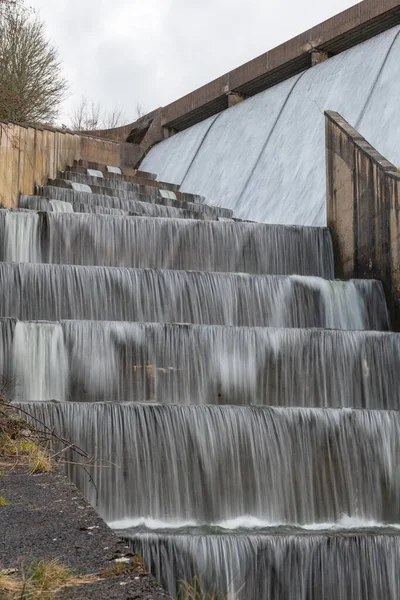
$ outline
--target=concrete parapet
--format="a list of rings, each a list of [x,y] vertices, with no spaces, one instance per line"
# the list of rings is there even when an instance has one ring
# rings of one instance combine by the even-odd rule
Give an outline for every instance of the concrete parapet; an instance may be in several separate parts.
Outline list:
[[[365,278],[380,279],[383,283],[394,330],[400,331],[400,174],[395,166],[382,156],[354,129],[336,112],[326,111],[327,214],[329,226],[332,230],[337,271],[336,276],[346,278]]]

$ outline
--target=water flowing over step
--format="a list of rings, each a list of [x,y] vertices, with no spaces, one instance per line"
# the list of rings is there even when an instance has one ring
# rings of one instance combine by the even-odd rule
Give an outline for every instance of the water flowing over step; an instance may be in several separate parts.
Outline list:
[[[149,216],[173,216],[172,213],[168,214],[161,214],[159,207],[187,210],[198,215],[201,218],[231,218],[234,213],[230,210],[198,203],[161,198],[156,198],[142,194],[110,189],[105,190],[106,193],[97,193],[78,191],[65,187],[63,180],[60,180],[58,186],[54,185],[42,186],[36,186],[36,194],[42,196],[67,202],[75,201],[102,206],[122,209],[128,212],[143,214],[140,210],[144,211],[147,207],[142,207],[143,204],[149,204],[148,211]],[[154,214],[150,211],[156,209],[160,214]]]
[[[250,223],[207,222],[187,220],[66,213],[16,213],[0,210],[0,238],[3,242],[0,252],[0,259],[6,262],[19,261],[22,247],[27,261],[60,264],[95,265],[154,268],[270,274],[290,274],[311,275],[333,278],[333,256],[330,232],[325,228],[289,227]]]
[[[57,212],[70,212],[120,215],[143,216],[188,219],[208,219],[207,215],[198,212],[194,212],[184,209],[137,201],[125,201],[121,204],[126,208],[114,208],[94,203],[88,203],[93,200],[93,194],[87,194],[88,198],[83,198],[89,201],[85,202],[71,198],[67,201],[55,200],[41,196],[20,196],[19,205],[24,208],[36,211]],[[80,197],[80,193],[74,193],[76,198]]]
[[[121,209],[104,207],[93,204],[87,204],[78,201],[66,202],[58,200],[54,200],[39,196],[31,196],[21,195],[19,199],[19,206],[23,208],[38,212],[39,211],[61,213],[73,213],[71,212],[84,213],[106,214],[115,215],[125,215],[129,213]]]
[[[141,555],[157,577],[174,597],[181,581],[192,581],[195,576],[199,578],[203,590],[232,598],[236,600],[397,600],[400,596],[400,536],[366,535],[331,536],[323,535],[296,536],[280,535],[209,535],[175,536],[165,533],[159,536],[149,534],[135,537],[129,541],[133,551]]]
[[[156,199],[160,197],[164,198],[168,198],[174,201],[184,201],[192,203],[202,204],[206,198],[197,194],[181,193],[178,186],[174,184],[150,181],[143,179],[136,181],[125,181],[118,179],[99,177],[87,174],[83,174],[66,171],[61,173],[61,177],[56,179],[57,182],[64,181],[64,186],[70,186],[74,187],[74,184],[89,186],[94,191],[98,191],[97,187],[102,190],[112,190],[118,193],[136,193],[145,195]],[[104,191],[100,193],[108,193]]]
[[[278,526],[322,527],[342,521],[344,515],[359,521],[386,524],[400,523],[400,470],[398,458],[400,450],[400,412],[345,409],[318,409],[215,406],[193,406],[99,403],[36,403],[22,405],[35,417],[100,460],[105,461],[106,468],[89,469],[96,486],[75,463],[67,464],[68,474],[105,519],[121,528],[138,525],[144,518],[158,523],[159,528],[214,525],[224,528],[224,523],[237,520],[237,528],[255,520],[267,527]]]
[[[57,321],[61,319],[139,321],[286,327],[324,327],[338,329],[361,329],[384,330],[388,328],[388,317],[382,285],[374,280],[330,281],[314,277],[261,275],[183,271],[172,271],[85,266],[0,263],[0,317],[12,317],[23,320],[50,320]],[[32,246],[27,244],[20,249],[21,254]]]
[[[273,406],[344,407],[400,409],[400,334],[352,331],[245,328],[199,325],[86,321],[36,322],[20,322],[10,319],[0,319],[0,373],[15,384],[8,394],[19,400],[68,400],[76,402],[125,401],[156,401],[161,403],[206,404],[261,404]]]
[[[76,160],[72,166],[68,166],[65,171],[78,173],[89,174],[94,171],[100,172],[103,177],[125,180],[147,179],[145,180],[156,182],[157,176],[156,174],[134,169],[117,167],[83,160]],[[174,187],[179,188],[179,185]]]

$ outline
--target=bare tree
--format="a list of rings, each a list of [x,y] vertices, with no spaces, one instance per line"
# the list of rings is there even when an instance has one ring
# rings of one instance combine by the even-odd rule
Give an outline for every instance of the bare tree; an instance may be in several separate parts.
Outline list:
[[[115,107],[109,111],[102,109],[99,102],[95,102],[84,97],[82,97],[80,101],[76,106],[70,118],[72,129],[78,131],[91,131],[101,129],[109,129],[118,127],[127,122],[120,107]]]
[[[64,98],[67,90],[67,83],[62,74],[57,49],[47,40],[44,24],[34,15],[32,10],[25,7],[23,0],[0,0],[0,117],[18,121],[41,122],[52,122],[57,115],[60,104]]]
[[[138,119],[144,116],[145,116],[146,112],[142,105],[139,103],[137,103],[136,107],[136,111],[137,117]]]

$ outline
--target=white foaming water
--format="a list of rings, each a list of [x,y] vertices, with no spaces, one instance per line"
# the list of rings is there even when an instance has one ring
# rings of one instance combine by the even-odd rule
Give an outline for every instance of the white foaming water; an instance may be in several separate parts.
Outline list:
[[[27,323],[17,322],[15,329],[13,347],[14,365],[16,378],[17,394],[18,398],[25,400],[43,401],[52,399],[63,401],[67,399],[68,365],[68,359],[64,341],[63,331],[60,323]]]
[[[109,522],[108,524],[110,528],[120,530],[143,527],[150,530],[177,529],[200,526],[196,521],[169,520],[167,521],[148,517],[148,518],[143,517],[143,518],[130,519],[130,518]]]
[[[58,213],[73,213],[74,211],[73,207],[71,203],[58,200],[54,199],[50,199],[50,201],[49,202],[52,208],[53,212]]]
[[[363,330],[363,315],[365,312],[365,303],[357,288],[357,284],[353,281],[344,282],[339,280],[329,281],[315,277],[308,277],[309,285],[319,293],[323,301],[323,305],[326,328],[333,329],[339,329],[343,328],[343,324],[351,320],[353,330]],[[301,281],[299,277],[293,276],[293,279],[297,279]]]
[[[103,178],[104,178],[102,171],[94,169],[87,169],[87,175],[94,177]]]
[[[356,530],[356,531],[364,529],[400,529],[400,524],[392,523],[384,523],[369,519],[363,519],[358,517],[346,515],[342,515],[336,522],[330,523],[315,523],[302,525],[301,528],[310,531]]]
[[[224,520],[208,524],[194,521],[176,520],[163,520],[150,518],[135,518],[137,519],[126,518],[121,520],[109,522],[108,525],[113,529],[119,530],[132,529],[143,527],[149,530],[176,530],[196,527],[200,528],[208,525],[217,528],[232,531],[238,530],[242,531],[265,530],[271,529],[276,530],[280,528],[293,528],[312,532],[327,531],[359,531],[365,529],[400,529],[400,524],[392,523],[384,523],[366,519],[344,515],[335,522],[320,522],[305,524],[286,522],[273,522],[249,515],[245,515],[232,519]]]
[[[39,241],[39,217],[37,213],[23,212],[11,212],[7,211],[5,215],[4,225],[3,252],[3,260],[11,262],[41,262],[41,251]]]
[[[86,184],[71,181],[70,183],[71,187],[74,191],[92,193],[92,190],[90,186]]]
[[[107,165],[106,168],[108,173],[118,174],[122,174],[122,172],[120,168],[115,166],[111,166]]]

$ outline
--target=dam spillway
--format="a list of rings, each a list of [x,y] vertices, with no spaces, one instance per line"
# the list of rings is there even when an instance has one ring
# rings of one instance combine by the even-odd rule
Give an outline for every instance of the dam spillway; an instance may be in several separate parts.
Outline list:
[[[392,126],[400,118],[400,61],[400,26],[396,26],[323,62],[228,109],[178,133],[154,146],[141,163],[141,168],[157,173],[160,180],[179,184],[182,190],[206,196],[208,201],[234,210],[237,217],[271,223],[326,226],[325,189],[324,124],[324,110],[336,110],[393,164],[400,165],[400,150],[397,128]]]
[[[307,205],[299,175],[298,204],[293,212],[278,196],[267,198],[266,207],[274,222],[270,201],[295,220],[300,211],[307,222],[292,226],[241,221],[231,210],[236,205],[232,194],[226,208],[207,204],[200,187],[197,193],[150,176],[117,174],[76,164],[20,200],[19,210],[0,210],[0,367],[14,402],[52,430],[84,448],[97,462],[82,469],[65,448],[66,471],[101,514],[176,598],[181,581],[198,580],[204,595],[213,592],[230,600],[397,600],[400,589],[400,501],[399,470],[400,336],[391,332],[383,288],[378,280],[335,280],[330,230],[312,225],[321,217],[312,183],[320,174],[311,176]],[[388,65],[397,41],[397,29],[387,33],[388,46],[375,38],[380,58]],[[354,75],[362,49],[344,59]],[[251,185],[266,193],[265,183],[251,170]],[[286,96],[286,107],[294,99],[306,74]],[[214,122],[216,126],[231,118],[227,113]],[[266,140],[261,129],[254,147]],[[183,165],[187,158],[184,148],[178,149]],[[147,155],[164,152],[162,143]],[[61,450],[53,440],[54,454]],[[278,130],[279,118],[270,137]]]

